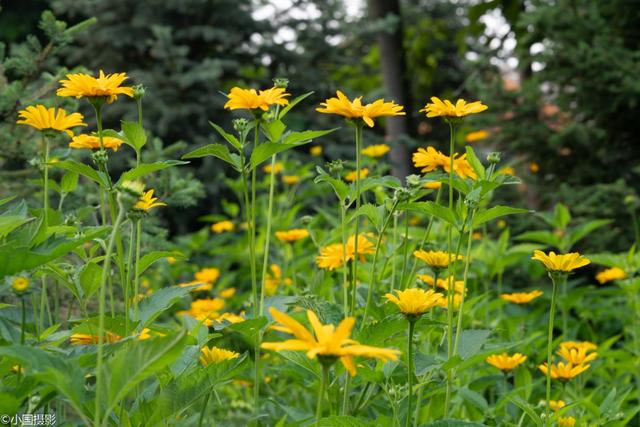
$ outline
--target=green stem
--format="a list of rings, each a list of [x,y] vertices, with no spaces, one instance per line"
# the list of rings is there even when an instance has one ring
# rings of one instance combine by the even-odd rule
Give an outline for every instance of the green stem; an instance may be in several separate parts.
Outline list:
[[[209,401],[211,396],[211,392],[208,392],[206,396],[200,414],[199,418],[198,427],[202,427]]]
[[[355,125],[356,130],[355,134],[356,150],[356,175],[355,179],[356,195],[355,205],[356,213],[358,212],[361,204],[360,184],[361,162],[362,131],[363,126],[360,122]],[[357,277],[359,260],[358,253],[358,241],[360,221],[356,215],[354,251],[353,268],[353,278],[352,297],[350,313],[353,316],[356,304],[356,299]]]
[[[415,320],[409,320],[409,329],[407,343],[408,374],[407,380],[408,388],[408,395],[407,399],[408,405],[407,410],[407,414],[405,426],[407,427],[411,426],[412,412],[413,384],[413,337],[415,324]]]
[[[136,239],[135,256],[134,279],[134,304],[135,320],[138,321],[138,300],[140,277],[140,266],[141,244],[141,236],[142,228],[141,219],[136,219]]]
[[[26,305],[25,301],[24,296],[21,295],[21,341],[21,345],[24,345],[25,341],[26,318]]]
[[[111,258],[115,241],[124,216],[125,211],[123,207],[119,206],[120,208],[109,238],[105,255],[103,268],[99,290],[99,314],[98,337],[97,359],[96,366],[96,377],[94,421],[94,426],[99,427],[101,424],[101,401],[103,384],[103,378],[104,374],[102,369],[104,354],[105,305],[106,289],[106,285],[110,270]],[[109,415],[106,413],[105,418]]]
[[[463,310],[464,308],[465,296],[467,288],[468,275],[471,255],[472,238],[473,230],[473,220],[475,212],[475,209],[470,209],[469,216],[469,224],[467,246],[465,256],[465,265],[463,275],[463,286],[458,313],[458,316],[456,330],[453,353],[455,355],[458,350],[459,339],[462,329]],[[448,284],[455,290],[455,282]]]
[[[349,293],[348,278],[348,270],[349,266],[346,257],[346,245],[347,241],[346,230],[346,208],[341,200],[340,202],[341,230],[343,263],[343,267],[342,271],[343,275],[343,305],[344,317],[347,317],[349,313],[349,303],[348,298]]]
[[[405,282],[406,268],[408,261],[409,232],[409,217],[408,212],[405,212],[404,236],[403,258],[401,277],[400,282],[402,286],[402,289],[406,289],[408,284]]]
[[[50,147],[48,138],[42,132],[42,138],[44,147],[43,160],[43,177],[44,175],[43,190],[44,193],[43,198],[43,207],[44,211],[43,216],[45,228],[48,227],[48,221],[49,199],[49,182],[48,184],[49,176],[49,167],[48,165],[49,161],[49,157]]]
[[[320,424],[320,420],[322,417],[322,406],[325,393],[325,389],[328,382],[328,377],[330,365],[323,363],[322,366],[322,373],[320,385],[318,394],[316,410],[316,419],[315,426],[318,427]]]
[[[128,272],[127,276],[127,280],[124,286],[124,293],[125,315],[125,330],[129,333],[129,324],[131,297],[131,286],[134,280],[132,276],[132,269],[134,257],[133,252],[134,254],[135,229],[133,221],[130,221],[130,229],[129,248],[127,260]]]
[[[395,213],[394,217],[392,237],[392,268],[391,277],[390,292],[393,292],[395,286],[396,272],[396,266],[395,257],[397,250],[397,243],[398,215]]]
[[[275,181],[274,177],[275,173],[276,155],[271,156],[271,169],[270,174],[268,206],[266,225],[266,232],[264,248],[261,285],[260,292],[260,299],[259,312],[261,317],[263,315],[264,307],[265,284],[266,280],[269,259],[270,245],[271,230],[273,211],[273,202],[275,185]]]
[[[557,283],[557,278],[555,274],[549,273],[552,280],[553,287],[551,299],[551,305],[549,315],[547,343],[547,362],[546,385],[546,391],[545,422],[545,426],[549,426],[551,417],[549,404],[551,397],[551,375],[552,353],[553,331],[556,306],[557,290],[558,286],[563,284],[567,277],[562,278],[560,283]]]

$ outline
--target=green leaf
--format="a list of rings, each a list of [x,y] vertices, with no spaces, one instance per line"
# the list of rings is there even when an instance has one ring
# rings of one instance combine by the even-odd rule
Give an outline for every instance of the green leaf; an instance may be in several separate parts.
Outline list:
[[[10,202],[14,199],[16,198],[15,194],[14,196],[11,196],[0,199],[0,206],[2,206]]]
[[[252,152],[250,160],[250,165],[251,169],[255,168],[275,154],[285,151],[289,149],[297,146],[297,144],[289,144],[279,143],[267,142],[261,144],[256,148]]]
[[[384,206],[377,207],[372,204],[368,203],[360,206],[359,210],[355,213],[355,217],[366,216],[371,222],[377,231],[381,230],[384,219]]]
[[[279,114],[278,117],[280,120],[296,105],[303,100],[314,93],[313,91],[300,95],[288,103],[289,104],[282,109],[281,109]]]
[[[475,154],[474,150],[471,146],[467,145],[466,148],[467,160],[480,179],[485,179],[485,168]]]
[[[182,259],[185,257],[181,252],[175,251],[153,251],[142,256],[139,262],[139,270],[140,274],[141,274],[154,263],[161,259],[171,257]]]
[[[466,387],[461,387],[456,390],[465,401],[470,404],[481,412],[485,412],[489,410],[489,405],[485,398],[480,394]]]
[[[460,333],[459,342],[459,354],[462,359],[467,359],[477,354],[485,343],[491,332],[490,330],[476,329],[478,330],[464,330]]]
[[[325,171],[321,167],[317,166],[316,169],[319,175],[314,179],[314,183],[318,183],[325,182],[329,184],[333,189],[335,193],[339,200],[343,203],[349,194],[349,188],[347,184],[343,181],[339,179],[335,178],[331,176]]]
[[[253,343],[258,335],[262,330],[267,323],[267,317],[259,317],[254,319],[248,319],[242,322],[233,324],[229,324],[226,329],[237,332],[246,338],[249,342]]]
[[[270,142],[278,142],[280,139],[283,133],[286,128],[285,124],[279,120],[275,120],[270,122],[264,123],[262,125],[262,129]]]
[[[568,208],[562,203],[558,203],[555,207],[553,214],[553,225],[558,228],[564,230],[568,225],[571,220],[571,215]]]
[[[227,146],[220,144],[210,144],[192,151],[182,156],[183,159],[200,158],[210,156],[216,157],[231,165],[236,171],[241,172],[241,167],[239,157],[230,153]]]
[[[534,407],[526,401],[518,397],[507,397],[510,401],[524,411],[535,424],[535,425],[539,427],[543,425],[543,423],[540,417],[537,413]]]
[[[448,208],[431,201],[425,202],[411,202],[398,205],[397,210],[401,211],[405,210],[418,212],[437,217],[454,226],[457,226],[457,218],[455,213]]]
[[[233,135],[226,132],[226,131],[216,124],[210,121],[209,122],[209,123],[227,142],[233,146],[238,150],[242,150],[242,145],[235,135]]]
[[[102,395],[107,397],[107,408],[105,413],[109,414],[114,407],[132,391],[137,384],[152,376],[172,363],[179,357],[188,340],[186,331],[181,331],[180,333],[170,336],[140,341],[132,341],[115,352],[103,369],[106,377],[107,391]]]
[[[23,216],[15,215],[5,215],[0,216],[0,240],[6,236],[14,230],[19,227],[29,222],[34,220],[36,218],[28,218]]]
[[[277,354],[286,359],[293,364],[300,368],[309,375],[310,373],[313,378],[320,379],[320,373],[317,362],[313,361],[307,357],[304,353],[296,351],[279,351]]]
[[[474,228],[482,224],[495,219],[503,216],[515,214],[532,213],[533,211],[525,209],[519,208],[515,208],[507,206],[498,205],[487,209],[478,211],[474,216],[473,224]]]
[[[595,230],[609,224],[613,221],[609,220],[597,219],[599,220],[595,220],[589,221],[576,227],[570,231],[569,236],[569,241],[571,247],[577,242]]]
[[[88,178],[99,184],[101,186],[105,188],[109,185],[108,179],[103,173],[96,170],[87,165],[77,162],[73,160],[66,160],[48,164],[51,165],[50,166],[70,171],[75,172]]]
[[[319,426],[322,427],[369,427],[374,425],[359,418],[344,415],[336,416],[338,415],[321,418],[319,421]]]
[[[162,288],[140,302],[138,310],[139,329],[147,326],[161,314],[183,298],[191,291],[192,287],[186,287],[175,286],[171,287]]]
[[[558,237],[554,234],[548,231],[530,231],[521,234],[515,237],[516,240],[536,242],[551,246],[556,248],[560,246],[560,241]]]
[[[284,137],[282,142],[285,144],[289,144],[302,145],[311,142],[311,140],[315,139],[333,132],[339,128],[334,128],[327,130],[310,130],[299,132],[288,132]]]
[[[460,420],[448,419],[440,420],[425,424],[421,424],[420,427],[486,427],[486,425],[484,424],[473,422]]]
[[[125,143],[129,145],[138,153],[144,145],[145,145],[147,141],[147,137],[144,129],[141,125],[136,122],[127,121],[123,121],[121,125]]]
[[[61,192],[65,193],[69,193],[73,192],[77,188],[79,175],[77,172],[71,171],[67,171],[63,176],[61,180],[60,189],[61,187]]]
[[[103,273],[103,268],[94,262],[88,262],[82,269],[79,274],[78,279],[81,287],[83,291],[84,298],[88,299],[98,290],[101,282],[101,278]]]
[[[180,165],[184,165],[190,163],[188,162],[173,160],[167,160],[151,163],[143,163],[138,166],[123,173],[118,180],[118,184],[121,184],[126,181],[131,181],[157,171]]]

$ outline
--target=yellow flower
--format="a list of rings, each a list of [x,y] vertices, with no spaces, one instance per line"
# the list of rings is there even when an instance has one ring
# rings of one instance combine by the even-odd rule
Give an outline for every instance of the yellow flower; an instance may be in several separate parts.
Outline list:
[[[478,130],[480,131],[475,131],[468,133],[465,137],[465,142],[471,143],[474,142],[485,139],[489,136],[489,132],[485,130]]]
[[[378,117],[405,115],[402,111],[403,107],[392,102],[385,102],[382,98],[370,104],[362,105],[362,97],[358,97],[351,101],[340,91],[336,91],[337,97],[330,98],[323,102],[320,107],[315,110],[321,113],[340,115],[348,119],[361,119],[370,127],[374,126],[374,119]]]
[[[529,165],[529,169],[531,173],[535,174],[539,172],[540,168],[538,164],[539,163],[533,162],[532,161]]]
[[[236,228],[233,222],[229,220],[224,220],[215,223],[211,225],[211,229],[214,233],[219,234],[228,231],[232,231]]]
[[[450,261],[454,260],[454,254],[450,254],[446,252],[440,251],[430,251],[418,250],[413,252],[414,256],[428,264],[431,268],[438,269],[443,269],[448,267]],[[464,259],[463,255],[458,255],[455,260],[460,260]]]
[[[100,149],[100,141],[98,136],[93,135],[81,134],[73,137],[71,142],[69,144],[69,148],[80,149]],[[118,138],[114,137],[110,137],[104,136],[103,141],[104,148],[113,150],[114,152],[118,150],[120,146],[125,142]]]
[[[431,181],[433,182],[428,182],[423,185],[423,187],[428,189],[437,190],[441,188],[442,184],[441,182],[437,181]]]
[[[28,278],[23,276],[19,276],[14,278],[11,282],[11,286],[16,292],[21,293],[27,290],[29,286],[30,282]]]
[[[284,165],[280,162],[276,162],[274,168],[274,174],[276,174],[280,173],[284,169]],[[263,171],[266,173],[271,173],[272,169],[271,164],[268,164],[263,167]]]
[[[559,417],[558,420],[558,427],[574,427],[576,423],[576,419],[575,418],[571,416],[566,416],[568,417]]]
[[[305,351],[308,358],[313,359],[320,356],[322,363],[338,357],[346,369],[353,377],[356,373],[356,365],[352,357],[359,356],[379,359],[385,361],[397,359],[400,352],[396,350],[362,345],[349,337],[355,323],[355,318],[349,317],[343,319],[337,327],[331,324],[323,325],[313,311],[307,309],[307,317],[313,329],[313,333],[306,328],[296,320],[272,307],[268,310],[273,318],[283,326],[291,334],[296,338],[280,342],[266,342],[261,344],[261,348],[278,351],[284,350]]]
[[[275,232],[276,237],[283,242],[293,242],[305,238],[309,236],[308,230],[304,229],[292,229],[284,231],[279,231]]]
[[[282,178],[283,183],[287,184],[288,185],[294,185],[300,182],[300,177],[295,175],[283,175]]]
[[[486,358],[486,362],[491,365],[503,371],[510,371],[527,360],[527,357],[520,353],[515,353],[510,356],[505,352],[501,354],[495,354],[490,356]]]
[[[238,358],[240,354],[236,352],[220,348],[214,346],[210,347],[205,346],[201,350],[201,355],[199,358],[200,363],[205,366],[207,366],[212,363],[218,363],[227,360]]]
[[[426,173],[431,172],[440,167],[444,172],[449,173],[451,169],[451,158],[430,146],[426,148],[420,148],[415,152],[413,154],[412,159],[415,167],[422,168],[421,172]],[[454,153],[454,159],[453,163],[454,171],[460,178],[464,179],[468,177],[472,179],[477,179],[477,175],[466,158],[466,153],[458,158],[458,153]]]
[[[314,145],[316,146],[312,146],[309,151],[312,156],[318,156],[322,155],[323,151],[323,150],[322,146],[318,145]]]
[[[76,333],[70,336],[70,341],[72,345],[83,345],[98,344],[99,340],[99,335],[86,334]],[[108,343],[113,343],[122,339],[117,335],[110,332],[106,332],[106,336],[103,342]]]
[[[539,296],[543,295],[543,291],[535,290],[530,292],[522,292],[506,294],[501,294],[500,298],[506,301],[517,304],[525,304],[530,302]]]
[[[596,275],[596,280],[601,284],[616,280],[622,280],[627,277],[625,271],[617,267],[613,267],[602,271]]]
[[[366,156],[374,158],[382,157],[383,156],[390,151],[390,147],[385,144],[374,144],[376,145],[371,145],[361,150],[361,153]]]
[[[179,287],[187,287],[196,285],[200,285],[190,290],[192,292],[207,291],[211,290],[213,286],[212,285],[211,283],[202,283],[204,282],[198,280],[194,280],[194,281],[182,283],[178,284]]]
[[[360,259],[364,261],[364,255],[368,254],[372,254],[375,252],[374,248],[374,244],[369,241],[364,235],[360,234],[359,233],[357,241],[358,246],[357,250],[357,254],[360,255]],[[354,234],[348,238],[346,245],[346,254],[347,260],[353,260],[355,257],[355,250],[356,238]]]
[[[437,283],[435,283],[435,286],[442,289],[447,290],[449,289],[449,278],[442,279],[438,277]],[[418,275],[417,277],[424,282],[433,287],[434,285],[434,278],[432,276],[424,274],[426,275]],[[456,280],[454,283],[454,292],[458,293],[462,293],[464,288],[464,280]]]
[[[497,171],[497,174],[510,175],[515,175],[515,171],[512,167],[508,167],[508,166]]]
[[[403,291],[396,290],[397,296],[389,293],[385,294],[385,298],[398,306],[401,312],[406,315],[421,315],[433,307],[440,307],[444,299],[444,295],[436,292],[430,289],[426,291],[418,288],[410,288]]]
[[[251,110],[256,109],[260,109],[264,111],[268,110],[270,106],[275,104],[283,106],[288,104],[288,100],[284,98],[291,94],[286,93],[284,88],[276,88],[276,87],[259,92],[254,89],[244,89],[237,87],[233,87],[228,95],[228,101],[225,103],[224,108],[233,110],[238,109],[247,109]]]
[[[316,262],[319,268],[333,270],[342,266],[344,261],[345,255],[344,246],[340,243],[336,243],[321,248],[320,255],[316,257]]]
[[[105,75],[101,69],[98,78],[82,73],[66,75],[67,80],[61,80],[62,88],[57,89],[57,95],[63,97],[73,97],[77,98],[86,97],[106,97],[106,102],[110,104],[116,100],[119,95],[125,95],[133,98],[133,88],[121,86],[124,80],[128,78],[126,73],[117,73]]]
[[[288,278],[282,279],[282,271],[280,267],[273,263],[270,267],[271,272],[267,273],[267,277],[265,279],[265,291],[268,296],[274,296],[280,284],[290,285],[292,284],[292,280]]]
[[[153,198],[154,190],[150,189],[144,193],[134,207],[135,209],[147,211],[155,207],[162,206],[166,206],[166,203],[156,202],[159,198]]]
[[[220,318],[221,316],[219,312],[224,308],[226,302],[222,299],[216,298],[210,299],[199,299],[192,302],[189,310],[177,312],[178,315],[189,315],[208,326],[212,325],[213,320]]]
[[[573,365],[571,362],[567,363],[559,362],[556,364],[551,364],[551,378],[555,379],[566,380],[572,379],[585,371],[589,369],[590,365]],[[546,362],[537,367],[546,375],[547,373],[547,366]]]
[[[235,288],[231,287],[233,288],[228,288],[223,290],[219,292],[219,297],[225,299],[232,298],[236,293],[236,288]]]
[[[244,313],[243,311],[240,315],[232,313],[224,313],[214,318],[213,321],[220,323],[226,321],[230,323],[240,323],[245,321],[245,318],[243,317]]]
[[[459,157],[457,157],[457,152],[454,156],[454,171],[459,177],[463,179],[470,178],[473,180],[477,180],[477,175],[471,165],[466,158],[466,153]]]
[[[197,281],[208,283],[213,283],[219,278],[220,274],[220,270],[216,268],[204,268],[196,272],[194,276]]]
[[[67,115],[66,111],[60,108],[57,109],[53,108],[47,108],[43,105],[39,104],[35,106],[29,106],[24,110],[18,111],[19,119],[16,123],[30,126],[38,130],[53,130],[61,132],[66,132],[71,138],[75,134],[69,129],[79,126],[86,126],[86,123],[83,123],[83,115],[79,113],[72,113]]]
[[[592,350],[596,350],[598,346],[594,343],[587,341],[578,342],[574,341],[565,341],[560,344],[561,348],[565,347],[570,349],[574,348],[587,351]]]
[[[592,361],[596,359],[598,355],[598,352],[587,353],[595,348],[588,345],[584,345],[580,343],[571,342],[571,341],[569,342],[560,343],[560,348],[557,352],[557,354],[567,361],[575,365],[581,365]],[[591,342],[586,344],[592,344]]]
[[[143,328],[138,335],[138,339],[139,341],[143,341],[151,338],[151,333],[150,335],[151,330],[148,328]]]
[[[566,406],[566,402],[562,400],[556,400],[558,401],[552,400],[549,401],[549,406],[553,411],[557,411],[561,409]]]
[[[425,112],[428,118],[436,117],[455,118],[465,117],[467,115],[479,113],[485,111],[488,107],[479,101],[468,103],[462,99],[458,99],[455,105],[450,101],[448,100],[441,101],[438,97],[431,97],[431,103],[429,103],[422,109],[418,111]]]
[[[345,177],[345,180],[349,182],[354,182],[356,179],[356,171],[351,171],[353,172],[349,172]],[[359,179],[362,179],[367,177],[369,173],[369,172],[368,168],[364,168],[360,169]]]
[[[548,255],[539,250],[535,250],[532,259],[542,262],[549,271],[556,272],[570,272],[573,270],[589,264],[591,261],[576,252],[567,254],[555,254],[552,250]]]

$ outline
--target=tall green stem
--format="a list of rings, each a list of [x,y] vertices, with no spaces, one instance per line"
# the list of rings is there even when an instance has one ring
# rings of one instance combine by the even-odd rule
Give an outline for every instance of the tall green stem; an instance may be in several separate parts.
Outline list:
[[[45,227],[48,227],[48,221],[49,199],[49,167],[48,165],[49,161],[49,157],[50,147],[48,138],[42,132],[42,139],[44,147],[43,160],[43,176],[44,180],[43,185],[43,208],[44,210],[43,215],[44,223]]]
[[[553,273],[549,273],[553,286],[551,300],[551,305],[549,315],[547,343],[547,361],[546,384],[546,401],[547,403],[545,407],[545,426],[549,426],[551,417],[549,404],[551,397],[551,375],[552,349],[553,335],[554,319],[556,307],[557,290],[558,286],[564,284],[567,275],[558,277]]]
[[[401,277],[400,282],[402,286],[402,289],[406,289],[408,284],[405,282],[406,268],[408,260],[409,233],[409,217],[408,212],[405,212],[404,229],[404,240],[403,257]]]
[[[341,229],[342,247],[342,257],[343,266],[342,270],[343,276],[343,305],[344,317],[347,317],[349,313],[349,301],[348,270],[349,266],[346,257],[346,245],[347,241],[346,228],[346,208],[341,200],[340,202]]]
[[[355,205],[356,213],[359,211],[361,200],[360,188],[361,158],[362,134],[363,127],[362,123],[357,123],[355,126],[356,158],[356,175],[355,179],[356,195]],[[356,294],[358,271],[359,258],[358,255],[358,241],[360,220],[358,216],[356,216],[354,249],[353,270],[353,278],[352,297],[350,313],[353,316],[356,304]]]
[[[455,355],[458,350],[459,339],[462,329],[463,310],[464,308],[465,296],[467,289],[468,276],[471,254],[473,227],[473,220],[475,212],[475,209],[470,209],[468,223],[469,224],[468,233],[467,246],[465,256],[465,265],[463,275],[463,286],[458,314],[453,354]],[[455,291],[455,282],[449,284]]]
[[[130,229],[129,248],[127,260],[128,271],[128,275],[127,280],[124,286],[125,322],[125,329],[128,333],[129,329],[129,319],[130,315],[129,311],[131,302],[131,286],[133,283],[132,270],[134,258],[133,252],[134,254],[135,229],[134,222],[130,220]]]
[[[269,189],[268,208],[266,222],[266,232],[264,248],[261,285],[260,292],[260,299],[259,312],[261,317],[263,315],[264,307],[265,284],[267,275],[268,264],[269,260],[270,244],[271,231],[273,207],[273,202],[275,185],[275,181],[274,177],[275,173],[276,155],[271,156],[271,165]]]
[[[398,221],[398,217],[397,212],[394,216],[393,224],[392,239],[392,270],[391,275],[390,292],[394,292],[393,291],[395,287],[396,271],[396,265],[395,258],[397,247],[397,241]]]
[[[137,219],[136,222],[135,256],[134,279],[134,309],[136,322],[138,319],[138,297],[139,293],[140,273],[140,267],[141,245],[142,223],[142,219]]]
[[[320,424],[320,420],[322,417],[322,409],[325,392],[326,387],[328,382],[328,378],[330,366],[329,364],[323,363],[322,366],[322,374],[319,389],[317,401],[316,412],[316,419],[315,426],[318,427]]]
[[[250,239],[249,247],[250,257],[250,264],[252,285],[253,301],[253,308],[254,318],[259,317],[259,303],[257,279],[257,268],[255,244],[256,244],[256,173],[256,168],[253,166],[251,173],[251,196],[250,203],[247,204],[249,211],[249,218],[248,223]],[[255,128],[253,150],[257,148],[259,141],[259,129],[260,123],[258,122]]]
[[[113,248],[119,228],[123,220],[125,211],[121,205],[119,211],[111,232],[107,246],[99,290],[99,314],[98,337],[97,359],[96,366],[96,389],[94,419],[94,426],[99,427],[101,424],[101,401],[103,385],[102,386],[104,373],[102,369],[104,353],[105,306],[106,288],[107,279],[109,276]]]
[[[23,295],[20,296],[21,302],[21,337],[20,339],[21,345],[24,345],[25,341],[26,315],[26,306],[25,299]]]
[[[409,329],[407,343],[407,353],[408,367],[407,382],[408,386],[407,409],[407,414],[405,426],[407,427],[411,426],[412,412],[413,384],[414,369],[413,368],[413,336],[416,319],[409,319]]]

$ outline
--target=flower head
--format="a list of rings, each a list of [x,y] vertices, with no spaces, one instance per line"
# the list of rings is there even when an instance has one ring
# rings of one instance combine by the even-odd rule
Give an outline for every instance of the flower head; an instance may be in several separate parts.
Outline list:
[[[396,290],[397,296],[389,293],[385,294],[385,298],[389,301],[397,305],[401,312],[406,315],[414,316],[418,316],[423,314],[434,307],[440,307],[445,299],[444,295],[436,292],[430,289],[426,291],[419,288],[409,288],[403,291]]]
[[[460,260],[464,259],[463,255],[459,255],[454,259],[455,255],[446,252],[440,251],[432,251],[418,250],[413,252],[413,255],[417,258],[423,261],[432,268],[441,270],[447,268],[451,261]]]
[[[595,344],[587,342],[581,343],[570,341],[561,343],[557,354],[567,361],[575,365],[581,365],[592,361],[596,359],[599,354],[596,352],[588,353],[598,347]]]
[[[532,259],[542,262],[549,271],[554,272],[562,272],[567,273],[573,270],[589,264],[590,260],[576,252],[567,254],[555,254],[552,250],[548,255],[539,250],[535,250]]]
[[[448,291],[449,287],[449,283],[450,279],[445,277],[444,279],[438,278],[436,283],[433,276],[425,274],[416,276],[422,281],[433,287],[435,286]],[[455,280],[454,283],[454,292],[461,294],[465,288],[463,280]]]
[[[418,111],[425,112],[428,118],[436,117],[453,118],[459,118],[485,111],[488,107],[479,101],[468,103],[462,99],[458,99],[455,104],[448,100],[441,100],[437,97],[431,97],[431,103],[429,103],[422,109]]]
[[[320,107],[315,110],[321,113],[340,115],[348,119],[361,119],[370,127],[374,126],[374,119],[378,117],[405,115],[405,112],[402,112],[403,107],[392,102],[386,102],[382,99],[377,100],[372,103],[364,105],[362,103],[362,97],[358,97],[351,101],[340,91],[336,92],[337,97],[330,98],[323,102]]]
[[[284,350],[305,351],[308,358],[313,359],[319,356],[324,363],[340,359],[345,368],[352,376],[356,374],[356,365],[353,358],[359,356],[374,358],[385,361],[396,360],[400,353],[398,350],[362,345],[349,337],[355,324],[355,318],[349,317],[343,319],[337,327],[331,324],[323,325],[313,311],[307,309],[307,317],[312,327],[312,332],[306,328],[296,320],[272,307],[268,311],[281,326],[280,330],[293,335],[295,339],[290,339],[280,342],[266,342],[261,344],[262,348],[278,351]]]
[[[282,178],[283,183],[287,184],[288,185],[294,185],[300,182],[300,177],[296,175],[283,175]]]
[[[203,323],[207,326],[211,326],[214,320],[220,319],[221,317],[220,311],[224,308],[226,302],[222,299],[216,298],[210,298],[206,299],[199,299],[192,301],[191,305],[189,310],[181,311],[176,314],[181,315],[188,315]]]
[[[80,126],[86,126],[83,115],[79,113],[72,113],[67,115],[66,111],[60,108],[47,108],[43,105],[39,104],[35,106],[28,106],[26,109],[18,111],[19,119],[16,123],[30,126],[40,131],[53,130],[67,133],[71,138],[75,134],[69,129]]]
[[[481,130],[477,131],[469,132],[465,137],[465,142],[471,143],[474,142],[485,139],[489,136],[489,132],[486,130]]]
[[[309,236],[308,230],[304,229],[292,229],[288,230],[282,231],[277,231],[275,234],[277,238],[281,241],[290,243],[295,241],[300,240]]]
[[[232,298],[236,293],[236,288],[232,287],[230,288],[224,289],[220,291],[219,292],[219,297],[223,299],[225,299]]]
[[[287,96],[291,95],[283,88],[274,87],[270,89],[258,91],[254,89],[243,89],[238,87],[234,87],[227,96],[229,100],[225,103],[224,108],[232,110],[239,109],[244,109],[253,110],[260,109],[266,112],[272,104],[283,106],[288,104]]]
[[[134,209],[142,210],[144,211],[148,211],[152,208],[162,206],[166,206],[166,203],[157,202],[158,198],[153,197],[154,193],[154,189],[149,190],[144,192],[137,203],[134,205]]]
[[[320,253],[316,258],[316,263],[318,267],[324,269],[333,270],[342,266],[345,259],[345,250],[344,246],[340,243],[336,243],[321,248]]]
[[[75,333],[70,336],[70,343],[73,345],[82,345],[99,344],[99,336],[97,335],[79,333]],[[103,338],[103,342],[108,343],[113,343],[122,339],[122,337],[111,332],[107,331],[106,336]]]
[[[486,358],[486,362],[491,365],[503,371],[510,371],[527,360],[527,356],[520,353],[514,353],[512,356],[505,352],[506,353],[492,355]]]
[[[565,407],[566,406],[566,402],[562,400],[550,400],[549,402],[549,406],[553,411],[557,411]]]
[[[219,278],[220,274],[220,270],[217,268],[204,268],[196,272],[194,276],[197,281],[207,283],[213,283]]]
[[[63,97],[73,97],[77,98],[86,97],[105,97],[107,103],[111,103],[115,101],[119,95],[125,95],[133,98],[134,91],[132,87],[120,86],[128,78],[126,73],[117,73],[105,75],[101,69],[97,78],[83,73],[71,74],[66,75],[67,80],[61,80],[62,88],[57,89],[57,95]]]
[[[364,235],[358,233],[357,242],[357,256],[358,254],[363,261],[364,259],[364,255],[368,254],[372,254],[376,251],[374,249],[374,244],[369,241]],[[351,235],[348,239],[346,245],[346,250],[347,260],[353,260],[356,255],[356,235]]]
[[[566,380],[572,379],[585,371],[589,369],[590,365],[575,365],[569,362],[567,363],[559,362],[556,364],[551,364],[551,378],[555,379]],[[537,367],[546,375],[547,373],[547,364],[546,362]]]
[[[100,140],[98,136],[85,134],[79,134],[81,135],[74,136],[69,144],[69,148],[80,149],[100,149]],[[103,136],[103,141],[104,148],[113,150],[114,152],[118,150],[120,146],[125,142],[121,138]]]
[[[575,418],[571,416],[566,416],[568,417],[559,417],[558,420],[558,427],[574,427],[576,423],[576,419]]]
[[[599,272],[596,276],[596,280],[601,284],[616,280],[624,280],[627,276],[625,271],[617,267],[613,267]]]
[[[538,290],[534,290],[530,292],[522,292],[506,294],[506,293],[500,295],[500,298],[506,301],[517,304],[525,304],[530,302],[544,293]]]
[[[276,292],[280,284],[291,285],[293,281],[289,278],[282,278],[282,271],[280,267],[276,264],[272,264],[270,267],[270,272],[267,272],[267,276],[265,279],[265,293],[269,296],[275,295]]]
[[[227,360],[238,358],[240,354],[236,352],[220,348],[214,346],[210,347],[205,346],[201,350],[201,355],[199,358],[200,363],[205,366],[214,363],[218,363]]]
[[[376,145],[371,145],[361,150],[362,154],[368,157],[376,158],[384,156],[385,154],[389,152],[391,148],[386,144],[374,144]]]
[[[233,222],[229,220],[224,220],[212,224],[211,229],[214,233],[219,234],[228,231],[232,231],[236,228]]]
[[[30,282],[28,278],[23,276],[16,276],[18,277],[14,277],[11,281],[11,286],[16,292],[21,293],[27,290],[29,286]]]
[[[448,174],[451,169],[451,158],[430,146],[426,148],[419,148],[413,154],[412,159],[415,167],[422,168],[421,172],[426,173],[431,172],[439,168]],[[460,178],[465,179],[468,177],[474,180],[477,179],[477,175],[466,158],[466,154],[459,157],[457,153],[454,153],[453,166],[454,171]]]
[[[354,182],[356,179],[356,171],[352,171],[345,175],[345,180],[349,182]],[[367,177],[369,173],[369,169],[367,168],[364,168],[360,169],[359,179],[361,180]]]
[[[272,169],[271,164],[268,164],[263,167],[263,171],[266,173],[271,173],[273,168],[273,173],[277,174],[283,171],[284,167],[283,163],[279,162],[277,162]]]
[[[379,117],[396,116],[405,115],[406,113],[402,111],[404,107],[392,101],[386,102],[382,99],[378,99],[372,103],[365,105],[362,117],[363,121],[370,127],[374,127],[374,123],[373,119]]]
[[[312,146],[309,151],[312,156],[318,156],[322,155],[323,150],[322,146],[318,145],[314,145],[316,146]]]

